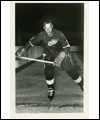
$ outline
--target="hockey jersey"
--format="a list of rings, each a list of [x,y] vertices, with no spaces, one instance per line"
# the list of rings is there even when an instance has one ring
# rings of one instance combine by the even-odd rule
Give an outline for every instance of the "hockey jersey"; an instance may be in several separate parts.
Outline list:
[[[67,39],[64,34],[60,31],[56,29],[53,29],[52,34],[52,35],[50,38],[45,31],[42,31],[38,34],[32,38],[30,40],[31,45],[41,45],[43,48],[43,53],[48,54],[56,55],[60,53],[60,51],[64,51],[62,50],[68,46],[70,46]]]

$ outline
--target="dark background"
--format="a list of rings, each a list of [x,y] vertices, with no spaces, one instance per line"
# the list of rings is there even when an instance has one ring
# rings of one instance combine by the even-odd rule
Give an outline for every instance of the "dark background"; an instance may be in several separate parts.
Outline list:
[[[48,18],[52,19],[55,30],[56,29],[60,30],[64,33],[68,40],[70,44],[70,45],[75,46],[83,46],[84,40],[84,3],[48,3],[16,3],[15,6],[15,34],[16,46],[23,45],[24,45],[28,42],[31,37],[37,34],[42,30],[43,30],[43,23],[44,19]]]

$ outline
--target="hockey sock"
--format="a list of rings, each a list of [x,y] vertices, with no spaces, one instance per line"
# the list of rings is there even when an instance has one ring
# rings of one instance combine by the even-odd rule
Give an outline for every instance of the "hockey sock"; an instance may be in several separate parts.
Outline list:
[[[84,88],[83,79],[80,75],[75,81],[74,79],[75,83],[76,83],[80,86],[82,91],[84,91]]]
[[[52,66],[46,66],[44,72],[46,78],[46,82],[48,86],[48,88],[54,88],[54,67]]]
[[[81,88],[83,91],[83,78],[78,74],[76,69],[74,68],[69,71],[67,71],[68,75],[74,80],[74,82],[78,84]]]
[[[46,82],[48,86],[49,90],[50,88],[54,89],[54,78],[50,80],[46,80]]]
[[[75,83],[80,84],[82,83],[82,77],[80,76],[75,80],[74,81]]]

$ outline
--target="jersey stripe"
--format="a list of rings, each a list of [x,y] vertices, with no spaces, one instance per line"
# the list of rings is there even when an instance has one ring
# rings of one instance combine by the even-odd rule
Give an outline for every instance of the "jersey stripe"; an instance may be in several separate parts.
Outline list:
[[[70,47],[69,43],[68,45],[63,47],[63,48]]]
[[[31,42],[30,40],[29,42],[32,47],[34,46]]]

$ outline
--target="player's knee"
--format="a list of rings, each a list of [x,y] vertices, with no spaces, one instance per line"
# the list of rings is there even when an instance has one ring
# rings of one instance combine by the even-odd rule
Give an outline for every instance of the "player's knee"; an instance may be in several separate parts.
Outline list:
[[[67,72],[68,75],[74,80],[75,80],[80,77],[79,76],[79,75],[76,69],[74,68],[68,71]]]
[[[45,75],[47,80],[50,80],[54,78],[54,67],[52,66],[46,66],[44,72]]]

